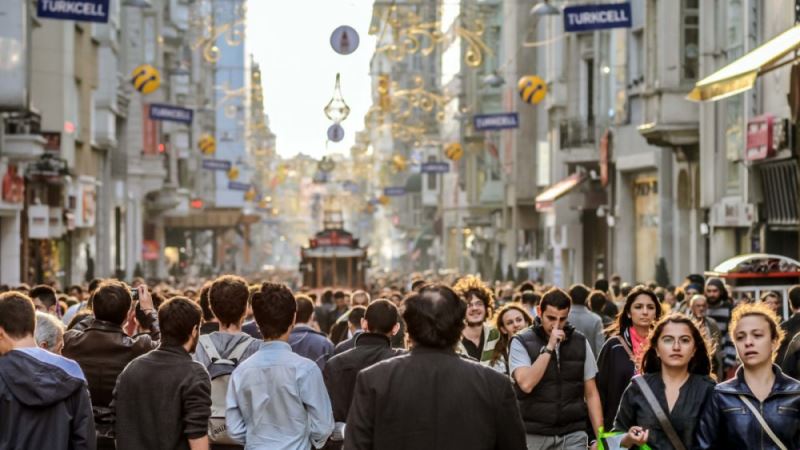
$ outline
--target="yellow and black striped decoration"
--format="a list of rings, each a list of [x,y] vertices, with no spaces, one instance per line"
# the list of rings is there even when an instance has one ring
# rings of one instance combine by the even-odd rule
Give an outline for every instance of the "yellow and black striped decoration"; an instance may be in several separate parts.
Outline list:
[[[463,154],[463,149],[460,143],[457,142],[447,145],[444,151],[445,156],[449,159],[454,161],[458,161],[462,158]]]
[[[134,69],[131,75],[131,83],[137,91],[145,95],[149,94],[155,91],[160,87],[161,79],[159,71],[149,64],[143,64]]]
[[[238,179],[240,172],[239,170],[235,165],[228,170],[227,175],[228,179],[232,181],[234,181]]]
[[[206,134],[202,135],[198,142],[198,146],[202,153],[207,155],[211,155],[215,153],[216,149],[216,142],[213,136]]]
[[[547,92],[547,86],[543,79],[535,75],[528,75],[520,78],[518,85],[519,94],[523,102],[536,105],[543,100]]]

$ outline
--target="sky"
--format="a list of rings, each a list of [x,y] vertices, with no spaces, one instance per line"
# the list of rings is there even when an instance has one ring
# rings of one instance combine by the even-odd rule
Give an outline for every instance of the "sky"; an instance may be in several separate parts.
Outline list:
[[[363,118],[371,103],[369,62],[375,47],[375,37],[367,34],[372,15],[373,0],[248,0],[247,45],[255,60],[261,66],[265,109],[269,117],[271,130],[277,137],[277,152],[285,158],[301,153],[317,157],[332,153],[349,154],[356,132],[363,130]],[[340,143],[329,143],[326,150],[326,131],[332,123],[324,114],[323,109],[333,96],[336,72],[341,73],[341,85],[343,97],[351,110],[349,117],[342,124],[346,134]],[[339,25],[348,25],[357,30],[361,43],[356,51],[348,55],[339,55],[330,46],[330,35]]]

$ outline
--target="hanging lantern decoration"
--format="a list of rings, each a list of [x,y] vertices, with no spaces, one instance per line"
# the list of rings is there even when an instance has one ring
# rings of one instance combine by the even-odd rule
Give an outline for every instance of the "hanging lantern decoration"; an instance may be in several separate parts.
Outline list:
[[[267,198],[262,198],[258,203],[258,208],[261,209],[267,209],[269,205],[269,202],[265,199]]]
[[[380,195],[382,196],[378,197],[378,202],[382,205],[388,205],[390,201],[390,199],[389,197],[385,195]]]
[[[523,102],[530,104],[537,104],[543,100],[547,92],[547,86],[543,79],[535,75],[522,76],[518,82],[518,88],[519,94]]]
[[[252,202],[256,197],[256,193],[257,195],[255,188],[251,187],[249,190],[244,193],[244,197],[245,201]]]
[[[329,173],[334,170],[335,166],[335,162],[330,158],[326,156],[322,158],[318,164],[318,170],[324,173]]]
[[[360,40],[358,34],[355,29],[346,25],[342,25],[334,30],[331,35],[330,40],[331,47],[338,53],[344,55],[348,55],[354,52],[358,48]]]
[[[154,67],[148,64],[143,64],[134,69],[131,75],[131,83],[137,91],[145,95],[151,94],[159,88],[161,83],[161,79],[159,71]]]
[[[216,149],[216,142],[214,137],[210,135],[206,134],[202,135],[198,142],[198,146],[202,153],[206,155],[211,155],[215,153]]]
[[[462,158],[463,154],[463,149],[460,143],[456,142],[448,145],[445,149],[444,153],[447,158],[453,161],[458,161]]]
[[[392,167],[395,172],[403,172],[407,169],[408,163],[407,159],[402,155],[394,155],[391,161]]]
[[[340,81],[340,74],[337,72],[335,83],[334,93],[333,96],[324,109],[326,117],[336,123],[339,123],[343,121],[349,116],[350,108],[344,100],[341,92]]]
[[[328,128],[327,133],[328,140],[335,142],[340,142],[343,138],[345,133],[343,127],[338,123],[334,123]]]
[[[233,166],[228,170],[227,175],[229,180],[233,181],[237,179],[238,179],[240,171],[239,171],[238,167],[234,166]]]

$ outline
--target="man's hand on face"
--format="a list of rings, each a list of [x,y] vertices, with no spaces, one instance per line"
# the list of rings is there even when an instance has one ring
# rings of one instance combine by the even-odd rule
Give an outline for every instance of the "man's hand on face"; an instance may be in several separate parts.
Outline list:
[[[565,336],[565,331],[556,327],[552,331],[550,335],[549,341],[546,347],[551,350],[554,350],[560,342],[564,340]]]

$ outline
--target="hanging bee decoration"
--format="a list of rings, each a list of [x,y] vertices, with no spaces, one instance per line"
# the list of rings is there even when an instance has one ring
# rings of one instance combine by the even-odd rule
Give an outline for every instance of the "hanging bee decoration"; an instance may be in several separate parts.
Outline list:
[[[216,142],[213,136],[206,134],[202,135],[198,142],[198,146],[202,153],[207,155],[211,155],[215,153],[216,149]]]
[[[227,175],[227,176],[229,180],[234,181],[238,179],[240,171],[239,171],[238,167],[233,166],[228,170]]]
[[[131,83],[137,91],[145,95],[153,93],[160,87],[161,81],[161,77],[159,71],[154,67],[148,64],[143,64],[134,69],[131,75]]]
[[[458,161],[462,158],[463,154],[463,149],[460,143],[455,142],[446,146],[444,153],[447,158],[454,161]]]
[[[546,95],[547,91],[547,86],[543,79],[535,75],[522,76],[518,82],[518,88],[519,94],[523,102],[535,105],[542,101]]]

